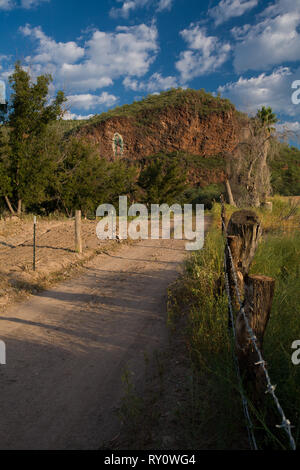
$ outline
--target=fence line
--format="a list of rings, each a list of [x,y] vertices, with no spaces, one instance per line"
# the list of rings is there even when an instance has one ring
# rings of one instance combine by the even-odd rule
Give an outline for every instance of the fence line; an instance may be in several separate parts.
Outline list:
[[[222,226],[223,232],[226,242],[226,248],[228,252],[230,263],[230,270],[232,274],[234,282],[236,294],[240,309],[239,313],[242,315],[249,337],[258,356],[259,360],[254,364],[257,366],[262,368],[266,379],[267,386],[266,393],[270,393],[275,403],[277,409],[282,419],[282,423],[276,427],[284,429],[289,439],[291,449],[296,451],[296,444],[291,431],[291,422],[286,418],[285,414],[275,393],[276,386],[272,385],[268,371],[266,367],[266,363],[257,344],[257,339],[248,321],[244,308],[241,295],[238,286],[237,275],[227,237],[227,231],[224,219],[222,218]],[[226,260],[226,252],[224,264],[225,270],[225,282],[229,305],[232,327],[234,334],[234,340],[235,338],[235,332],[234,319],[232,305],[232,300],[229,287],[228,274],[228,268]],[[246,400],[244,395],[241,392],[244,411],[247,422],[248,434],[252,429],[252,434],[250,433],[250,442],[252,447],[255,442],[255,438],[253,434],[253,428],[248,409],[248,404],[245,408],[244,400]],[[222,208],[222,212],[224,215],[224,205],[221,200]],[[235,361],[239,362],[234,352]],[[239,378],[240,376],[240,370],[239,372]]]
[[[248,406],[248,402],[245,396],[243,389],[242,380],[238,360],[233,348],[232,349],[233,357],[236,373],[238,379],[239,385],[239,389],[241,397],[244,415],[245,416],[246,424],[250,446],[252,450],[258,450],[256,441],[253,429],[253,424],[251,420],[249,411]],[[228,299],[230,318],[230,325],[232,329],[232,333],[234,344],[236,339],[236,334],[232,304],[230,293],[229,284],[227,265],[226,256],[224,256],[225,287]]]

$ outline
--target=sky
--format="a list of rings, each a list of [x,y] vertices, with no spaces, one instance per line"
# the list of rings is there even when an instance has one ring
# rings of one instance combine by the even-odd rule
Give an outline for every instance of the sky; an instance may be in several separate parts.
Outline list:
[[[65,117],[73,119],[85,118],[112,108],[173,87],[203,88],[208,91],[230,99],[239,110],[254,114],[262,106],[271,106],[280,119],[280,126],[300,133],[300,104],[292,103],[292,84],[300,78],[300,0],[224,0],[218,1],[176,0],[0,0],[0,77],[5,83],[9,97],[8,77],[12,72],[15,61],[19,60],[29,70],[33,78],[44,73],[51,73],[53,80],[50,90],[52,97],[57,90],[63,89],[68,98]]]

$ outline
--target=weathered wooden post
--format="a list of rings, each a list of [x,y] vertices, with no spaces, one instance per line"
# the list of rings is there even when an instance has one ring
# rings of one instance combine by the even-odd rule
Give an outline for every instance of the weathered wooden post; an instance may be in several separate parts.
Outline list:
[[[37,270],[36,269],[36,224],[37,220],[35,215],[34,217],[33,228],[33,271]]]
[[[253,331],[257,339],[256,343],[261,352],[263,351],[263,341],[264,335],[270,316],[275,287],[275,279],[260,275],[247,275],[245,278],[245,291],[244,310],[249,322],[249,325]],[[261,396],[266,389],[267,383],[262,368],[254,364],[258,362],[257,353],[254,348],[245,329],[241,327],[241,323],[242,319],[238,316],[237,321],[237,326],[240,325],[238,339],[240,351],[239,352],[239,360],[246,372],[246,378],[255,384],[255,391],[257,396]]]
[[[225,254],[227,262],[230,294],[233,302],[233,306],[238,313],[239,309],[239,304],[236,292],[234,276],[232,271],[230,268],[232,261],[234,266],[240,293],[242,297],[244,293],[244,277],[249,271],[261,234],[261,230],[259,218],[253,211],[245,210],[241,210],[233,213],[227,225],[227,241],[230,249],[232,260],[227,249]]]
[[[255,212],[247,210],[243,210],[233,213],[227,227],[227,238],[231,253],[230,257],[227,249],[226,252],[229,280],[230,293],[233,300],[233,306],[236,312],[236,350],[241,370],[245,377],[245,381],[250,381],[255,384],[254,391],[260,394],[265,388],[264,375],[262,369],[255,364],[259,359],[248,334],[244,317],[241,311],[239,302],[236,294],[235,281],[233,274],[230,268],[232,260],[234,266],[239,290],[245,314],[248,320],[248,323],[257,338],[257,345],[262,352],[264,334],[269,319],[274,292],[275,280],[266,276],[254,275],[249,275],[249,271],[262,233],[260,221]]]
[[[75,250],[76,252],[81,254],[82,252],[82,247],[81,228],[81,210],[76,210],[75,215]]]
[[[221,204],[221,211],[222,229],[222,234],[224,235],[227,226],[226,215],[225,203],[223,195],[221,194],[220,198]]]
[[[270,200],[269,202],[267,201],[262,204],[262,208],[269,212],[272,212],[273,208],[273,204]]]

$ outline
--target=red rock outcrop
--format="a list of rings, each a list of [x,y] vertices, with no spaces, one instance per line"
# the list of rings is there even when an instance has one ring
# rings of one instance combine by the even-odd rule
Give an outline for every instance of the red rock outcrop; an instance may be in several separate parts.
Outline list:
[[[131,160],[139,160],[147,156],[162,152],[170,153],[179,151],[204,157],[214,156],[223,153],[232,151],[238,143],[241,127],[235,111],[231,111],[219,113],[213,113],[203,118],[197,113],[193,113],[187,106],[180,109],[167,108],[155,119],[145,125],[143,117],[140,124],[136,118],[117,116],[99,122],[86,125],[80,131],[80,135],[85,136],[99,147],[99,155],[109,159],[114,159],[113,143],[115,132],[122,136],[124,145],[122,157]]]

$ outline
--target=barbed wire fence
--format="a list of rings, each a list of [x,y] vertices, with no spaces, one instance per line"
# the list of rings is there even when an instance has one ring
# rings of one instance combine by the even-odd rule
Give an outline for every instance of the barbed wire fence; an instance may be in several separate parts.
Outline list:
[[[225,219],[225,208],[223,200],[221,198],[222,215],[221,213],[222,231],[225,242],[224,264],[225,288],[228,299],[229,315],[229,324],[232,331],[233,353],[233,357],[242,403],[243,411],[245,418],[249,441],[250,446],[252,450],[258,450],[257,444],[254,433],[254,427],[250,416],[247,398],[244,391],[239,362],[235,351],[236,337],[235,318],[233,306],[233,301],[230,290],[229,281],[229,273],[233,279],[236,296],[239,306],[239,310],[244,322],[248,336],[258,357],[258,361],[254,365],[262,368],[267,385],[265,393],[270,394],[273,399],[276,408],[282,420],[280,424],[275,427],[282,428],[286,433],[288,437],[291,450],[296,450],[296,445],[295,440],[292,434],[292,427],[291,422],[287,419],[282,407],[275,393],[276,385],[272,384],[262,353],[257,343],[257,338],[249,323],[244,307],[238,283],[237,274],[231,250],[228,241],[228,237]],[[228,267],[228,259],[230,265]]]

